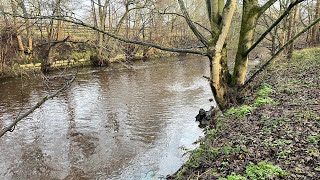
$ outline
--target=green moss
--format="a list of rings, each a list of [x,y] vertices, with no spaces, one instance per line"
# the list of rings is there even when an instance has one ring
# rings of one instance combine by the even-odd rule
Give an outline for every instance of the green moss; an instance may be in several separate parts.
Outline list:
[[[277,156],[280,158],[284,159],[289,157],[292,152],[293,151],[288,150],[284,150],[280,152],[280,154],[279,152]]]
[[[320,150],[316,148],[317,149],[310,149],[306,151],[307,153],[310,157],[315,157],[316,158],[320,157]]]

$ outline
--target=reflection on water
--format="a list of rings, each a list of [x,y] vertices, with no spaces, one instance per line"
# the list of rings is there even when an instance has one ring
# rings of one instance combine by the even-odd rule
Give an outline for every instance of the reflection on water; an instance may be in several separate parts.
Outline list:
[[[210,90],[206,81],[202,76],[208,74],[208,67],[206,59],[192,58],[188,57],[183,61],[179,61],[175,58],[135,63],[137,73],[123,69],[85,69],[81,70],[76,81],[68,91],[47,102],[28,117],[19,123],[14,132],[6,134],[0,141],[0,179],[141,179],[157,179],[176,171],[184,161],[186,157],[182,157],[183,151],[178,147],[195,148],[192,144],[202,133],[194,120],[199,108],[209,109]],[[43,96],[49,92],[48,87],[44,85],[42,79],[37,77],[29,79],[13,79],[0,81],[0,128],[6,126],[20,113],[37,102]],[[56,88],[61,84],[52,78],[50,85]]]

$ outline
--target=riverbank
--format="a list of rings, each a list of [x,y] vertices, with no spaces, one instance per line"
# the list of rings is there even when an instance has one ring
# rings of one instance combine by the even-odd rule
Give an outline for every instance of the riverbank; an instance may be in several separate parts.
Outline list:
[[[0,71],[0,79],[16,77],[24,75],[27,75],[31,73],[40,73],[41,71],[41,63],[37,62],[33,62],[35,63],[26,63],[20,64],[16,63],[11,66],[7,66]],[[110,66],[116,68],[120,66],[123,66],[129,69],[133,70],[134,68],[132,67],[130,62],[134,62],[144,60],[144,61],[148,61],[150,60],[175,56],[181,56],[181,54],[164,52],[158,52],[160,53],[153,54],[148,57],[149,58],[144,58],[142,54],[138,54],[130,60],[126,60],[125,55],[118,55],[108,60],[108,66]],[[75,59],[61,60],[53,62],[51,66],[51,71],[59,70],[64,69],[71,69],[75,68],[84,67],[94,66],[90,60],[90,56],[91,55],[86,52],[79,56],[80,58]]]
[[[246,98],[243,105],[229,109],[225,116],[218,117],[217,129],[206,130],[206,135],[203,139],[199,140],[200,144],[199,148],[191,152],[190,158],[180,170],[169,179],[226,179],[230,180],[243,179],[316,179],[320,177],[320,101],[319,97],[320,91],[319,87],[320,67],[320,47],[317,48],[307,49],[295,52],[292,60],[280,59],[276,61],[252,83],[245,93]]]

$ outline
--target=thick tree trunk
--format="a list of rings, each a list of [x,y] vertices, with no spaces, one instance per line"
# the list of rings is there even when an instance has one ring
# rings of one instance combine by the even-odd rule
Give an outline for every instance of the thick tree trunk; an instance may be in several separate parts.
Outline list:
[[[228,107],[232,102],[233,104],[233,99],[230,86],[231,78],[227,64],[227,50],[226,45],[224,45],[221,52],[216,52],[215,51],[214,56],[209,58],[210,62],[211,74],[211,79],[210,86],[213,94],[215,98],[217,104],[221,110],[228,108]]]
[[[231,0],[227,2],[222,14],[219,14],[219,8],[213,6],[213,4],[219,5],[217,0],[211,0],[211,6],[208,6],[210,17],[211,24],[212,28],[212,32],[215,32],[215,26],[218,21],[220,26],[220,30],[216,37],[213,38],[208,49],[209,54],[212,54],[209,56],[210,64],[210,83],[211,89],[215,99],[218,106],[222,111],[226,109],[230,104],[230,89],[230,76],[227,64],[227,59],[226,38],[228,34],[230,28],[231,22],[235,8],[236,2],[235,0]],[[218,12],[212,12],[216,10]],[[219,19],[222,21],[219,23]]]
[[[257,20],[259,16],[258,11],[258,1],[256,0],[252,1],[246,0],[244,0],[243,7],[243,12],[241,26],[240,35],[236,57],[233,75],[233,83],[232,81],[233,86],[240,86],[244,84],[247,72],[248,64],[249,57],[248,54],[245,54],[252,45],[253,44],[254,36],[255,29],[257,24]]]
[[[99,10],[100,28],[101,30],[105,30],[105,26],[106,16],[107,8],[109,1],[106,0],[103,6],[102,5],[100,0],[98,1],[99,5]],[[103,33],[99,33],[98,40],[99,47],[98,52],[98,57],[102,57],[103,43],[104,38],[104,34]]]

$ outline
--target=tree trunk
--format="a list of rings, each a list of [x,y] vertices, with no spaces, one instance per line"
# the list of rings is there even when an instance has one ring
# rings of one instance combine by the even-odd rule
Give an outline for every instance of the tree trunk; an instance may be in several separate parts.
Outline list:
[[[241,25],[240,36],[238,44],[238,48],[236,56],[232,82],[233,86],[240,86],[244,84],[247,72],[248,64],[249,57],[248,54],[245,54],[252,45],[253,44],[254,36],[255,29],[257,24],[257,20],[259,16],[258,11],[258,1],[256,0],[251,1],[249,0],[244,0],[243,5],[243,12]]]
[[[24,49],[25,51],[22,39],[18,32],[17,23],[16,17],[13,17],[13,21],[15,30],[16,41],[17,40],[18,49],[21,53],[22,56],[24,53]],[[11,0],[11,6],[13,14],[16,15],[17,13],[17,7],[15,3],[15,1]]]
[[[313,26],[311,33],[311,44],[314,44],[312,45],[319,43],[320,39],[320,35],[319,30],[320,32],[320,26],[318,22],[317,24]],[[319,18],[320,14],[320,0],[317,0],[315,9],[315,13],[314,20],[318,18]]]
[[[22,40],[20,34],[19,36],[17,32],[16,35],[18,47],[18,49],[23,55],[24,51],[24,48]]]
[[[33,47],[32,31],[30,25],[29,19],[28,18],[24,18],[25,20],[25,24],[27,33],[28,45],[28,52],[32,51]],[[28,17],[28,15],[26,7],[23,1],[24,0],[20,0],[19,3],[21,9],[22,9],[24,17]]]
[[[224,44],[224,45],[221,52],[215,52],[213,58],[209,57],[210,63],[211,75],[211,79],[210,86],[213,94],[215,98],[216,102],[221,110],[228,108],[228,107],[232,102],[233,104],[233,99],[230,86],[231,78],[227,64],[227,51],[226,44]]]
[[[63,38],[63,21],[59,20],[58,19],[57,28],[57,41],[61,41]]]
[[[294,37],[295,31],[296,21],[297,21],[296,19],[298,15],[299,9],[299,5],[298,5],[291,11],[290,15],[288,30],[287,39],[290,39]],[[287,58],[290,59],[292,58],[292,54],[294,49],[294,43],[292,43],[288,46],[287,51]],[[293,1],[294,0],[290,1],[293,2]]]
[[[215,98],[216,102],[218,106],[221,110],[225,110],[229,106],[232,98],[228,95],[232,94],[230,90],[230,76],[227,64],[227,54],[226,43],[225,41],[230,29],[231,22],[235,8],[236,0],[232,0],[227,3],[221,16],[222,21],[220,22],[221,29],[215,41],[212,41],[208,49],[211,54],[209,57],[210,63],[210,73],[211,71],[210,80],[210,84],[212,92]],[[211,11],[211,22],[213,26],[216,22],[216,15],[220,16],[219,13],[214,13],[212,8]],[[212,31],[214,31],[214,27],[212,27]],[[211,3],[211,8],[213,7]],[[214,9],[217,10],[219,9]]]
[[[100,0],[98,1],[99,5],[99,10],[100,28],[101,30],[105,30],[105,27],[106,15],[108,3],[110,1],[106,0],[103,6],[102,5],[100,1]],[[100,57],[102,56],[103,44],[104,35],[103,33],[99,33],[98,40],[99,47],[98,52],[98,56]]]

